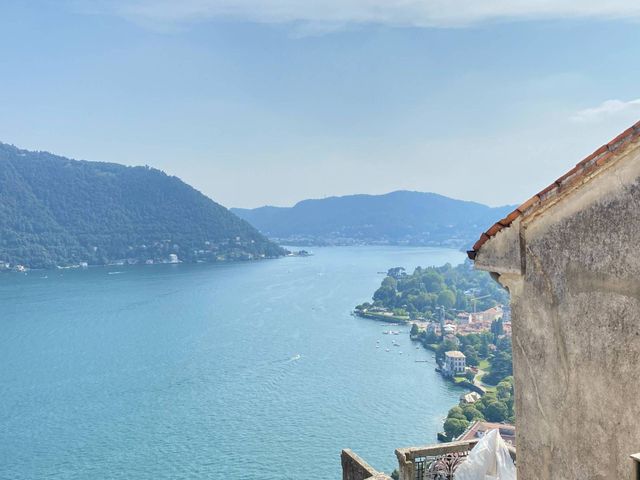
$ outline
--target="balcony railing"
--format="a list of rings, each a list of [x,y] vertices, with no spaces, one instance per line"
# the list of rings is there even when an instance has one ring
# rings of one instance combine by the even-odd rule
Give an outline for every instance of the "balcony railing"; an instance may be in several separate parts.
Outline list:
[[[377,471],[355,453],[349,449],[344,449],[341,454],[342,472],[342,480],[390,480],[392,479],[385,474]]]
[[[427,446],[404,448],[395,450],[399,465],[400,480],[451,480],[458,466],[465,461],[470,451],[478,441],[477,438],[472,440],[446,443]],[[511,456],[515,462],[516,453],[515,448],[509,447]]]

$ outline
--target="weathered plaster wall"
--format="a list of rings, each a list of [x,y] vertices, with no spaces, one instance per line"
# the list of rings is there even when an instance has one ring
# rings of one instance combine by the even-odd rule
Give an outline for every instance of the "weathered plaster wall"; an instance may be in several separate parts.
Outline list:
[[[477,258],[477,267],[503,273],[500,280],[508,286],[512,294],[513,342],[516,395],[518,478],[524,480],[631,479],[632,464],[628,456],[640,451],[640,272],[640,152],[635,146],[627,154],[588,182],[536,216],[524,217],[521,222],[498,234],[511,230],[511,248],[517,249],[522,260],[521,272],[516,274],[510,261],[501,266],[501,258],[515,258],[494,246],[484,249],[497,239],[491,239],[482,247]],[[518,232],[519,242],[512,241]]]

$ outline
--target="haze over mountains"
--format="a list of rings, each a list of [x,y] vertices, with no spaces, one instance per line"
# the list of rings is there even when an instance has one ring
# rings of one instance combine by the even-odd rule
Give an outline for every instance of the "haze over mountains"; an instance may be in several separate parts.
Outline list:
[[[292,207],[274,207],[268,206],[252,209],[231,208],[231,211],[247,221],[268,237],[282,244],[302,245],[396,244],[465,247],[473,243],[484,229],[511,211],[514,206],[492,207],[473,202],[457,200],[438,194],[407,191],[396,191],[383,195],[353,195],[301,201]]]
[[[302,201],[290,208],[272,207],[228,210],[178,179],[150,167],[128,167],[113,163],[78,161],[44,152],[33,152],[0,143],[0,269],[19,264],[33,268],[86,264],[133,263],[153,263],[179,260],[189,262],[223,261],[275,257],[286,252],[275,243],[298,245],[398,244],[464,247],[473,242],[483,229],[512,210],[509,206],[493,208],[477,203],[457,200],[433,193],[398,191],[382,195],[354,195]]]
[[[74,265],[84,261],[89,264],[161,262],[179,259],[186,262],[239,260],[278,256],[286,253],[247,223],[179,179],[149,167],[128,167],[112,163],[77,161],[43,152],[31,152],[0,143],[0,268],[6,268],[6,263],[36,268]]]

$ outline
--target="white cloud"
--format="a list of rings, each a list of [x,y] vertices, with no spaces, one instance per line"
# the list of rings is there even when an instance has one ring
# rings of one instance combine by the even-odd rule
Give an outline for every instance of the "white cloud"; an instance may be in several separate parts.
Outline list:
[[[584,109],[577,112],[571,117],[571,120],[582,123],[593,123],[615,119],[632,119],[640,115],[640,99],[625,101],[615,99],[605,101],[601,104],[595,107]]]
[[[325,24],[330,31],[338,26],[370,24],[417,27],[459,27],[486,21],[528,19],[575,18],[607,18],[640,19],[640,2],[633,0],[401,0],[101,0],[102,10],[119,15],[142,24],[160,26],[174,26],[220,18],[230,18],[262,23],[310,24],[321,30]],[[90,2],[93,10],[97,2]]]

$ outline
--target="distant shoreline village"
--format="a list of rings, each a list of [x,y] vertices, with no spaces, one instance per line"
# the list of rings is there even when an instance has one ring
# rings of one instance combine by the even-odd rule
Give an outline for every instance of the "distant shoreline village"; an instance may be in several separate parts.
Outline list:
[[[268,257],[264,255],[260,255],[256,257],[250,254],[227,257],[221,254],[212,260],[199,260],[195,262],[185,262],[179,258],[178,254],[173,253],[164,258],[143,259],[133,258],[119,259],[111,262],[98,264],[90,264],[84,261],[68,265],[56,265],[55,269],[61,270],[78,269],[85,269],[91,267],[99,267],[120,266],[174,264],[191,263],[227,263],[243,261],[250,261],[279,258],[280,257]],[[52,268],[31,268],[21,264],[11,264],[10,262],[0,261],[0,273],[25,273],[31,270],[48,270]],[[292,257],[308,257],[314,255],[306,250],[293,251],[285,250],[286,253],[281,256]]]

